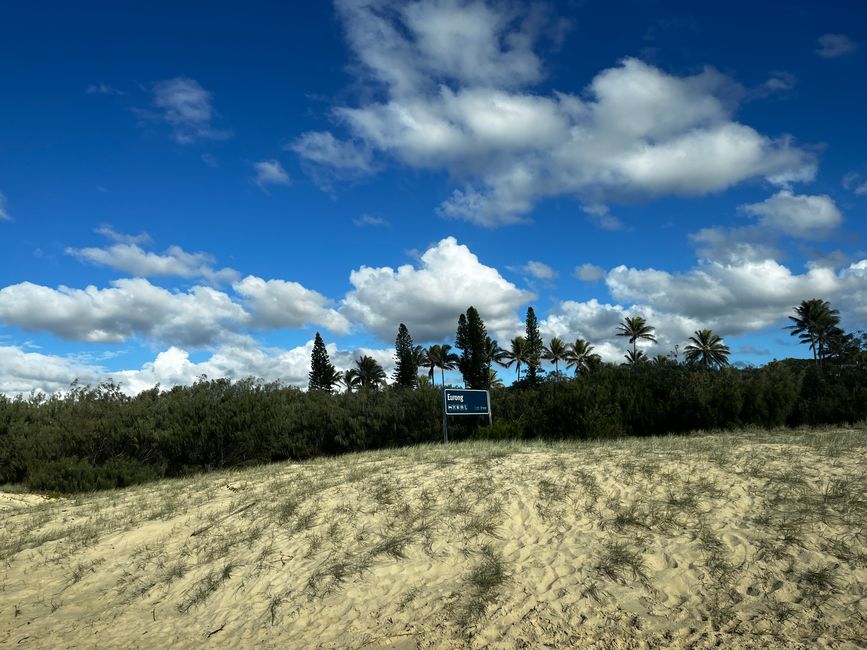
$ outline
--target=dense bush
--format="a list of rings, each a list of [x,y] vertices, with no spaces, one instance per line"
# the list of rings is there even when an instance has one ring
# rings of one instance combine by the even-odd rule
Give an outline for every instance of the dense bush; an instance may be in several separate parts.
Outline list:
[[[274,383],[201,379],[192,386],[146,391],[133,398],[125,395],[111,382],[94,388],[74,385],[64,396],[0,399],[0,483],[25,483],[34,489],[70,492],[114,487],[190,472],[441,440],[442,400],[439,388],[364,390],[351,394],[331,395],[323,391],[304,392]],[[849,423],[867,418],[867,368],[854,366],[819,367],[808,361],[786,360],[758,368],[712,371],[683,366],[621,368],[605,365],[577,379],[548,381],[535,388],[519,387],[493,389],[494,428],[488,428],[484,418],[453,418],[449,427],[451,440],[471,437],[522,439],[602,438],[625,435],[641,436],[754,425],[766,427]]]

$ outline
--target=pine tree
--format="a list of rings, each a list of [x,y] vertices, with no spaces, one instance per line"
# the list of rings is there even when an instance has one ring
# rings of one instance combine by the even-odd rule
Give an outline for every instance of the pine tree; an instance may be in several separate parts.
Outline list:
[[[470,306],[465,314],[460,314],[456,336],[456,348],[462,351],[458,365],[467,388],[480,389],[487,388],[490,380],[490,360],[488,356],[488,338],[485,326],[483,321],[475,308]]]
[[[530,385],[538,385],[541,373],[541,362],[543,350],[543,342],[539,332],[537,319],[533,308],[529,307],[527,311],[525,336],[526,354],[525,362],[527,370],[526,373],[527,380]]]
[[[397,385],[415,388],[418,384],[418,355],[416,354],[412,339],[407,327],[404,323],[400,323],[398,333],[396,339],[396,351],[395,353],[396,365],[394,373],[394,381]]]
[[[331,363],[324,343],[318,331],[315,336],[311,359],[311,369],[308,375],[308,390],[318,390],[331,391],[338,378],[338,374],[335,368]]]

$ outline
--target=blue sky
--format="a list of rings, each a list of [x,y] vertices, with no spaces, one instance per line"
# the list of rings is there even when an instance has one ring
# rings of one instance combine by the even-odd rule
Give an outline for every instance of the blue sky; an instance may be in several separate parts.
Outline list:
[[[702,326],[724,335],[739,363],[808,355],[781,328],[793,305],[817,296],[833,301],[851,330],[867,325],[867,144],[865,68],[867,9],[854,2],[751,3],[623,2],[502,3],[478,0],[339,0],[331,3],[265,3],[229,8],[192,3],[63,3],[0,9],[0,248],[0,392],[61,389],[76,377],[92,383],[113,376],[129,391],[188,382],[199,376],[257,376],[305,385],[312,335],[321,331],[339,368],[366,352],[389,364],[398,323],[406,322],[418,343],[452,341],[458,313],[473,303],[503,346],[519,332],[527,305],[535,306],[545,338],[590,339],[607,360],[619,361],[625,347],[613,329],[625,314],[642,314],[658,329],[659,343],[648,354],[667,353]]]

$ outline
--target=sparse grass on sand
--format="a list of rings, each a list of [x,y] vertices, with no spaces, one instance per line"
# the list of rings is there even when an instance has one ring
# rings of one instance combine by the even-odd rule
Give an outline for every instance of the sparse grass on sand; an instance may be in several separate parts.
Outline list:
[[[409,448],[211,474],[107,492],[52,499],[10,491],[0,493],[0,647],[272,647],[276,648],[649,647],[862,647],[867,632],[867,429],[847,429],[728,433],[601,442],[531,443],[469,443]]]

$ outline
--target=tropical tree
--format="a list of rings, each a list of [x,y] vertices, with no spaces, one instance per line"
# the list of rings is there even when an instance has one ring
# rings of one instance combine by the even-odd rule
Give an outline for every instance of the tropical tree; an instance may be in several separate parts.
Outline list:
[[[647,363],[648,359],[644,352],[640,350],[628,350],[626,355],[623,356],[627,359],[626,365],[634,366],[638,366]]]
[[[592,352],[596,348],[584,339],[578,338],[574,343],[570,343],[567,347],[565,359],[567,368],[575,368],[575,376],[587,369],[591,362],[601,360],[598,354]]]
[[[408,329],[404,323],[400,323],[395,345],[395,359],[396,363],[393,378],[396,385],[412,388],[417,387],[417,381],[418,367],[416,349],[414,345]]]
[[[637,340],[644,340],[656,342],[656,338],[653,333],[655,328],[647,324],[644,318],[640,316],[631,317],[627,316],[622,323],[618,325],[617,331],[617,335],[628,338],[629,342],[633,346],[632,353],[632,359],[638,359]]]
[[[420,345],[416,345],[413,349],[412,353],[413,359],[417,369],[426,368],[428,365],[427,351],[424,347]]]
[[[555,373],[559,374],[559,362],[565,360],[567,355],[568,349],[561,339],[553,336],[548,347],[547,345],[543,347],[542,357],[554,363],[555,367]]]
[[[655,367],[666,367],[674,364],[673,360],[669,355],[658,354],[650,360],[651,365]]]
[[[429,367],[429,376],[433,382],[434,376],[434,369],[441,369],[441,377],[442,383],[444,386],[444,374],[445,370],[452,370],[456,368],[459,361],[458,355],[452,352],[452,346],[447,344],[440,345],[436,344],[430,346],[427,352]]]
[[[337,383],[344,388],[346,392],[351,393],[362,384],[357,369],[351,368],[343,372],[338,374]]]
[[[801,343],[808,343],[816,362],[824,358],[825,349],[840,321],[838,310],[832,308],[829,302],[819,298],[809,299],[794,308],[795,315],[788,317],[792,324],[786,327],[792,336],[798,336]]]
[[[386,373],[380,364],[372,357],[366,355],[362,355],[356,362],[357,371],[360,387],[370,389],[376,389],[386,383]]]
[[[514,364],[516,368],[516,375],[520,378],[521,365],[526,362],[526,339],[522,336],[517,336],[510,341],[510,350],[507,350],[505,355],[506,367],[510,367]]]
[[[486,352],[488,359],[491,364],[495,363],[503,367],[508,367],[508,352],[499,346],[497,341],[488,337],[486,343]]]
[[[456,343],[455,347],[462,351],[458,365],[466,387],[473,389],[483,389],[487,387],[488,373],[490,366],[490,361],[487,355],[488,338],[484,322],[476,309],[470,305],[465,314],[460,314],[456,336]]]
[[[497,371],[493,369],[489,369],[489,373],[488,384],[490,388],[503,388],[504,384],[502,378],[498,377]]]
[[[337,383],[339,374],[331,363],[323,340],[319,332],[316,332],[311,357],[311,368],[308,374],[308,390],[314,390],[331,391],[334,385]]]
[[[730,351],[721,338],[708,329],[698,330],[689,340],[690,344],[684,346],[684,355],[687,363],[697,363],[707,368],[714,366],[721,367],[728,365],[728,358]]]
[[[533,307],[528,307],[525,324],[525,340],[526,344],[525,355],[525,363],[527,367],[526,377],[529,384],[534,386],[538,384],[541,366],[541,362],[543,351],[543,342],[538,329],[538,322]]]

